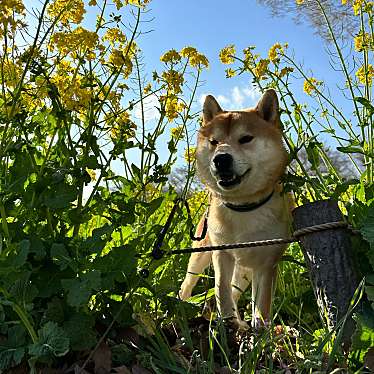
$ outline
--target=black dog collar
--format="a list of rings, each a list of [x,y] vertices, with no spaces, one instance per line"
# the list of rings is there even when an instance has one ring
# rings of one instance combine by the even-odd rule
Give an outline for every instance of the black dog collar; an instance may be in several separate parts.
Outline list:
[[[274,189],[270,195],[269,195],[263,199],[258,202],[249,203],[245,204],[237,205],[227,202],[222,203],[226,206],[226,207],[232,210],[239,212],[247,212],[252,211],[258,208],[266,203],[270,200],[274,193]]]

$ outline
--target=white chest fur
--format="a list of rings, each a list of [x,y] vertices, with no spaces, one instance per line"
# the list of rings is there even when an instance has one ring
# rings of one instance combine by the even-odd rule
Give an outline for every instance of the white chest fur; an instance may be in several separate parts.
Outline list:
[[[289,235],[289,210],[284,197],[278,194],[272,197],[270,201],[256,209],[248,212],[238,212],[228,208],[218,201],[212,202],[211,210],[208,222],[209,237],[213,245],[245,242],[278,238],[287,238]],[[243,266],[251,268],[264,266],[277,261],[286,245],[269,246],[248,248],[230,250],[229,252],[235,259],[237,263]]]

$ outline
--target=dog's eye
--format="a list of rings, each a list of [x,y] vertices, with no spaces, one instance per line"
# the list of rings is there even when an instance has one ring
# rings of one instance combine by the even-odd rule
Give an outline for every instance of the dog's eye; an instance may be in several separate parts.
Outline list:
[[[252,141],[254,138],[254,137],[250,135],[246,135],[244,136],[239,139],[239,143],[242,144],[248,143]]]
[[[213,139],[209,140],[209,141],[212,146],[216,146],[218,143],[218,141],[214,139]]]

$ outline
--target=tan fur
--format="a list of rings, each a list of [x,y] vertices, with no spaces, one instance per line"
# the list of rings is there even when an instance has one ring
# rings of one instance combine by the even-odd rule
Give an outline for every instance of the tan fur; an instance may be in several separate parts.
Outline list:
[[[263,96],[256,108],[243,111],[223,111],[212,96],[208,96],[204,105],[204,120],[198,136],[197,153],[197,166],[199,174],[211,194],[207,237],[201,242],[197,242],[196,246],[214,245],[252,241],[275,238],[284,238],[289,236],[291,202],[287,195],[281,194],[282,187],[278,182],[285,170],[287,162],[287,154],[283,145],[281,132],[279,128],[278,103],[274,90],[268,90]],[[276,266],[285,248],[284,244],[271,246],[198,253],[191,254],[187,274],[180,290],[180,297],[184,300],[191,296],[192,290],[205,268],[212,262],[215,273],[215,292],[219,314],[223,318],[232,318],[239,328],[245,329],[249,326],[240,319],[237,309],[237,302],[241,294],[252,281],[252,323],[255,327],[260,323],[268,320],[270,312],[272,293],[276,276]],[[231,154],[233,161],[233,169],[237,175],[244,175],[239,184],[229,188],[223,188],[219,183],[219,177],[214,172],[213,159],[219,153]],[[223,203],[242,204],[260,201],[274,190],[274,194],[268,202],[255,210],[247,212],[237,212],[226,207]],[[241,145],[238,140],[245,135],[253,135],[253,140]],[[213,139],[218,142],[215,146],[209,142]],[[203,228],[201,220],[197,232]]]

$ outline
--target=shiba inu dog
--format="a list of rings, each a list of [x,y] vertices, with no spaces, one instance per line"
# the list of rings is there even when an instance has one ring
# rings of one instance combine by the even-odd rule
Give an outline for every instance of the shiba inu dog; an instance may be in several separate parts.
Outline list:
[[[256,108],[240,111],[223,111],[213,96],[206,96],[203,108],[203,124],[198,133],[196,159],[199,176],[208,189],[211,197],[207,224],[208,228],[206,238],[194,246],[201,246],[244,242],[276,238],[285,238],[290,236],[290,209],[292,204],[289,196],[282,194],[282,187],[279,181],[286,168],[288,157],[283,144],[278,112],[279,108],[277,96],[274,90],[267,90],[258,103]],[[220,318],[229,319],[240,329],[248,329],[247,323],[240,318],[237,307],[238,300],[243,291],[252,283],[252,326],[257,327],[268,321],[271,305],[272,293],[276,276],[276,267],[286,246],[282,245],[269,246],[197,253],[191,255],[186,276],[182,284],[179,294],[182,300],[188,299],[202,272],[212,261],[215,274],[215,294]],[[203,218],[197,227],[197,235],[202,232]]]

